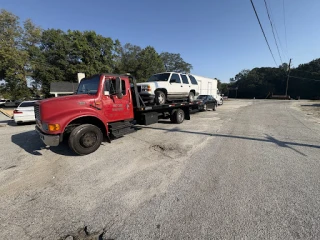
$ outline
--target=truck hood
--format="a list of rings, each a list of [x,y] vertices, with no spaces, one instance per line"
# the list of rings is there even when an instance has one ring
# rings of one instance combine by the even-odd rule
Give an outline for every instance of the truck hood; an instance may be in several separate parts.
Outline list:
[[[77,95],[74,95],[58,97],[51,98],[42,100],[38,102],[40,104],[41,112],[41,120],[45,120],[44,121],[48,120],[59,113],[67,112],[71,110],[76,111],[77,111],[78,108],[80,112],[84,110],[84,108],[89,108],[90,106],[94,101],[94,100],[98,97],[94,95],[81,94]]]
[[[79,94],[75,95],[70,95],[66,96],[56,97],[45,99],[40,101],[41,104],[50,103],[56,103],[58,104],[62,102],[64,103],[68,103],[70,101],[74,103],[74,102],[81,101],[87,101],[95,98],[95,96],[94,95],[82,94]]]
[[[137,83],[138,86],[146,85],[150,85],[152,87],[156,85],[156,82],[145,82],[141,83]]]

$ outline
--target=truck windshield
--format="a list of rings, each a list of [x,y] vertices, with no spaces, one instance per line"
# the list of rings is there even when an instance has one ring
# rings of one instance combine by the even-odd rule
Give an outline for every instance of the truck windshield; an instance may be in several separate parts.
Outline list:
[[[161,74],[156,74],[151,76],[147,81],[147,82],[162,81],[168,81],[170,74],[171,73],[163,73]]]
[[[95,76],[95,77],[87,79],[82,79],[78,87],[77,94],[90,94],[95,95],[97,93],[99,85],[100,80],[100,76]]]

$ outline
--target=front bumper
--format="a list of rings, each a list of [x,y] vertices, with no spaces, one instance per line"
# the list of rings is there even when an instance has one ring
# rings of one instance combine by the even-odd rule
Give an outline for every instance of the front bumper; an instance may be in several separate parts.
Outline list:
[[[148,102],[154,102],[155,96],[156,95],[146,92],[141,92],[139,93],[143,101]]]
[[[58,146],[60,142],[60,135],[52,135],[43,133],[39,127],[37,126],[36,125],[35,129],[38,133],[39,134],[40,138],[44,143],[45,144],[48,146]]]

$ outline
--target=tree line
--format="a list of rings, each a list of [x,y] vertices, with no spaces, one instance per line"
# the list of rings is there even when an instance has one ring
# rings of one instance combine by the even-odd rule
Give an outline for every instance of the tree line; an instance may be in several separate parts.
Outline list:
[[[153,46],[142,47],[128,43],[122,45],[119,40],[106,37],[98,34],[94,31],[83,31],[73,30],[63,31],[59,29],[51,29],[43,30],[29,19],[25,21],[21,24],[18,16],[3,9],[0,12],[0,79],[6,80],[0,87],[0,94],[6,98],[17,99],[27,98],[33,95],[40,95],[49,96],[51,82],[60,81],[77,82],[77,72],[84,72],[88,76],[98,73],[130,73],[136,77],[138,82],[146,81],[152,74],[164,71],[173,71],[189,73],[193,67],[191,64],[184,61],[179,53],[172,53],[166,52],[158,53]],[[27,82],[31,82],[32,86],[28,87]]]
[[[287,94],[292,98],[315,99],[320,99],[320,58],[308,62],[310,63],[301,64],[295,68],[291,67],[289,72],[288,64],[284,63],[277,68],[265,67],[249,69],[245,69],[238,73],[235,77],[230,79],[230,83],[221,87],[224,94],[229,95],[229,97],[248,98],[258,98],[262,99],[269,98],[273,95],[285,95],[288,79],[288,87]]]

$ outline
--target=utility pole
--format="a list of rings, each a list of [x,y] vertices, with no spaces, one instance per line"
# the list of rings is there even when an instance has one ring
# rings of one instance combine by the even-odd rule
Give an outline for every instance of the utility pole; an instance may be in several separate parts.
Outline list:
[[[290,69],[291,61],[293,59],[290,58],[288,69],[287,74],[286,90],[285,96],[287,97],[288,85],[290,72],[291,68]]]

